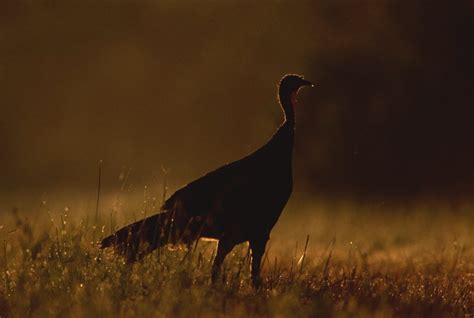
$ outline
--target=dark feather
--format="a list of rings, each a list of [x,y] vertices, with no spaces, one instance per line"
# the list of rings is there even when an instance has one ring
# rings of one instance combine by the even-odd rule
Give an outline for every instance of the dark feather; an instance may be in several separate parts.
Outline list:
[[[220,241],[213,269],[213,278],[223,259],[233,246],[244,241],[249,241],[256,262],[252,277],[258,276],[260,260],[271,230],[278,219],[292,191],[292,156],[294,133],[294,121],[293,98],[299,88],[310,83],[298,76],[288,75],[280,82],[279,98],[285,114],[285,122],[266,144],[253,153],[239,160],[223,166],[188,184],[175,192],[162,206],[159,213],[124,227],[102,241],[101,248],[114,247],[130,261],[137,260],[158,247],[170,243],[174,244],[181,243],[189,244],[200,237],[214,238]]]

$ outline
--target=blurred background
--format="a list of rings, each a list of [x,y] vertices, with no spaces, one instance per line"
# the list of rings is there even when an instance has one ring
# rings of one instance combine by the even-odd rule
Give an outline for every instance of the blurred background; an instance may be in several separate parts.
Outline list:
[[[316,88],[302,91],[297,108],[297,127],[295,157],[295,194],[297,198],[370,201],[379,203],[439,199],[451,202],[471,201],[474,188],[474,85],[474,4],[473,0],[443,1],[395,1],[391,0],[329,1],[240,1],[102,0],[3,0],[0,4],[0,178],[1,206],[13,206],[25,198],[40,200],[48,193],[52,197],[61,193],[87,194],[93,203],[98,180],[98,162],[102,160],[102,192],[114,192],[126,185],[131,192],[158,191],[163,188],[165,168],[169,192],[223,164],[244,156],[266,142],[281,122],[282,116],[276,100],[276,84],[285,73],[299,73],[317,84]]]

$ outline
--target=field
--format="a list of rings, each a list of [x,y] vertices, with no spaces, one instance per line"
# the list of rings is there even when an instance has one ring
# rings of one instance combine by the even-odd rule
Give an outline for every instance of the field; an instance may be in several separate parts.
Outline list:
[[[272,234],[263,265],[263,287],[256,291],[250,286],[248,245],[242,244],[226,260],[220,282],[213,287],[210,283],[210,267],[216,243],[202,240],[191,250],[175,247],[161,249],[131,267],[110,252],[98,250],[97,241],[114,229],[152,209],[139,206],[136,210],[142,212],[132,217],[128,209],[113,200],[103,200],[96,220],[95,207],[79,212],[73,207],[53,208],[41,201],[36,211],[15,210],[4,214],[0,228],[1,247],[0,252],[0,317],[83,317],[129,317],[427,317],[474,317],[474,259],[473,238],[474,219],[471,206],[443,206],[435,204],[404,208],[384,205],[328,204],[289,205]]]

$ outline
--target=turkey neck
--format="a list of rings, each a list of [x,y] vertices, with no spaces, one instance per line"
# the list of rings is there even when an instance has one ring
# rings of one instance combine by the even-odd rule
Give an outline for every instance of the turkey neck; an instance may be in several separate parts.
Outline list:
[[[280,104],[284,114],[284,120],[283,125],[287,125],[288,123],[294,130],[295,120],[295,116],[294,107],[291,98],[291,93],[280,89],[279,94],[279,98]]]
[[[279,98],[280,104],[284,114],[284,121],[278,130],[277,134],[279,139],[278,146],[283,153],[284,162],[287,162],[290,170],[291,170],[294,139],[295,119],[295,115],[294,108],[291,97],[291,93],[284,90],[279,90]]]

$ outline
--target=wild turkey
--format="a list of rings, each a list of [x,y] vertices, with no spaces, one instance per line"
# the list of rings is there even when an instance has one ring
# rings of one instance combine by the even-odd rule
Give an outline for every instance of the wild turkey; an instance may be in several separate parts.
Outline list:
[[[284,122],[269,141],[253,153],[237,161],[225,165],[186,185],[175,192],[162,206],[159,213],[124,227],[113,234],[103,239],[101,243],[101,248],[113,247],[127,258],[129,263],[140,259],[155,249],[169,243],[175,244],[179,243],[190,244],[201,237],[219,239],[217,251],[212,268],[212,282],[216,280],[220,267],[226,256],[237,244],[248,241],[252,254],[252,267],[251,271],[252,281],[255,286],[259,285],[261,260],[271,231],[278,219],[291,194],[293,185],[292,172],[292,156],[295,120],[294,108],[298,91],[302,86],[313,86],[310,82],[297,75],[285,75],[279,83],[279,101],[284,113]]]

